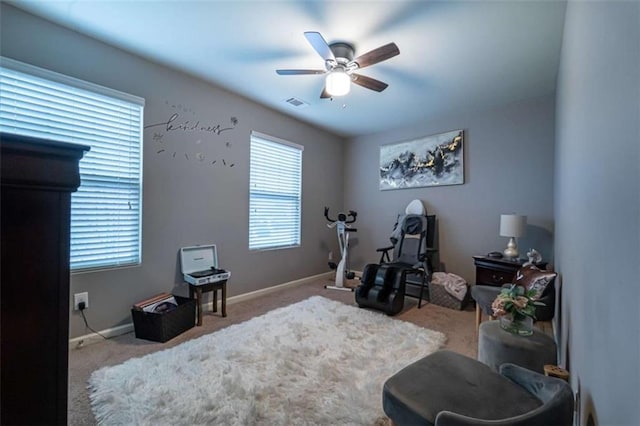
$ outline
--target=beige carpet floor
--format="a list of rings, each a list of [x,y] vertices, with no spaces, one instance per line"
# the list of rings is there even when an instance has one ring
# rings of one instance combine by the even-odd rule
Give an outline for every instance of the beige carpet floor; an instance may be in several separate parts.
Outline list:
[[[273,309],[303,300],[314,295],[319,295],[346,303],[355,305],[354,294],[350,292],[325,289],[324,284],[330,284],[329,280],[318,280],[312,283],[278,291],[249,300],[227,305],[227,318],[205,311],[202,326],[193,328],[164,344],[138,339],[131,333],[116,337],[99,343],[71,349],[69,355],[69,425],[92,425],[97,423],[91,410],[86,387],[88,378],[93,371],[104,366],[119,364],[128,359],[171,347],[183,342],[263,314]],[[470,303],[463,312],[427,303],[418,309],[416,299],[406,297],[404,310],[394,317],[427,328],[445,333],[447,337],[446,348],[476,358],[477,342],[474,326],[474,311]],[[89,310],[86,315],[91,325],[91,315]]]

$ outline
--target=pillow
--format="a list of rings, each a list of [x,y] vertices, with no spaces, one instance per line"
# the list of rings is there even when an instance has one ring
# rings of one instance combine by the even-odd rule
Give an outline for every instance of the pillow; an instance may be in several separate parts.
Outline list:
[[[546,288],[552,281],[556,277],[557,273],[550,271],[543,271],[533,265],[527,265],[529,266],[524,266],[517,271],[516,276],[515,284],[524,287],[526,291],[535,290],[535,294],[531,297],[535,300],[540,298],[544,292]]]

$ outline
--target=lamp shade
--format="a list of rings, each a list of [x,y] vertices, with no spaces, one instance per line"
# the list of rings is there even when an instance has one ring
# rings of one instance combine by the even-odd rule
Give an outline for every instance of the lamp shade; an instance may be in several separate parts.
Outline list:
[[[334,96],[343,96],[349,93],[350,90],[351,78],[345,71],[339,68],[336,68],[327,75],[326,80],[326,90],[329,95]]]
[[[527,216],[510,214],[502,214],[500,222],[500,235],[504,237],[521,237],[526,234]]]

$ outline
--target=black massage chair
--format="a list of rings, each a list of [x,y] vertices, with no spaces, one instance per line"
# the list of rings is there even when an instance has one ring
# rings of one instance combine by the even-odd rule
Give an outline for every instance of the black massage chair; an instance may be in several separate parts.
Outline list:
[[[381,253],[380,264],[367,264],[364,268],[360,286],[356,289],[355,298],[359,307],[367,307],[380,310],[391,316],[396,314],[403,310],[407,276],[412,274],[418,276],[421,282],[418,308],[421,307],[424,291],[432,274],[431,259],[432,249],[427,247],[427,240],[433,241],[433,233],[435,226],[435,216],[429,216],[413,214],[408,214],[400,217],[391,240],[394,245],[376,250]],[[391,260],[388,252],[393,249],[393,260]]]

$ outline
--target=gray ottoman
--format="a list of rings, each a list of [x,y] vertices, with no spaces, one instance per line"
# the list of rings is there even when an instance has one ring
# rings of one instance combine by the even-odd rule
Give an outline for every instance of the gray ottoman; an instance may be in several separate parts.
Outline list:
[[[524,417],[526,413],[539,409],[543,404],[543,400],[528,392],[528,387],[493,371],[485,365],[471,358],[446,350],[441,350],[419,360],[401,370],[386,381],[383,387],[383,408],[386,415],[397,425],[403,426],[424,425],[431,426],[442,423],[437,421],[438,416],[445,412],[455,413],[469,418],[498,421],[499,419]],[[531,421],[527,424],[559,424],[559,422],[545,422],[537,423]],[[496,422],[500,425],[513,423],[504,423]],[[537,385],[533,388],[543,388]],[[546,392],[550,395],[554,392]]]
[[[481,324],[479,329],[478,346],[478,360],[497,371],[500,365],[506,363],[512,363],[543,374],[545,364],[556,364],[557,354],[557,347],[554,339],[535,328],[532,336],[520,336],[501,329],[499,321],[489,321]]]

